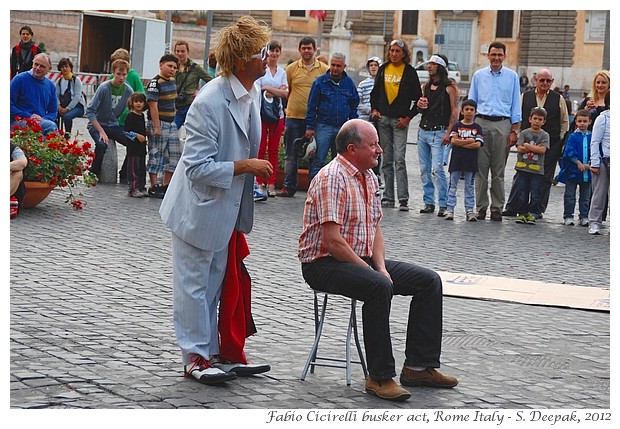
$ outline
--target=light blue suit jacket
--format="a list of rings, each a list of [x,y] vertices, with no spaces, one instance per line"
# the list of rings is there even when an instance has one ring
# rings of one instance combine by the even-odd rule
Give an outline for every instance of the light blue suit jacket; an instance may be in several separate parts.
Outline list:
[[[218,77],[206,84],[200,91],[190,107],[185,124],[187,135],[184,150],[167,190],[159,211],[162,219],[172,232],[184,241],[203,250],[216,252],[224,249],[228,244],[234,228],[245,233],[251,232],[253,221],[253,176],[249,174],[234,175],[234,161],[257,157],[261,136],[260,106],[259,91],[250,108],[250,131],[247,135],[238,102],[232,91],[230,80],[226,77]]]

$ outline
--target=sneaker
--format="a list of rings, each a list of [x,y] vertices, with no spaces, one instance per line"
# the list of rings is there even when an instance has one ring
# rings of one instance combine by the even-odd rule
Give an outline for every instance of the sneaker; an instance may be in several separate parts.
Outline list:
[[[285,187],[284,186],[281,190],[276,193],[276,196],[279,197],[293,197],[295,193],[295,192]]]
[[[381,206],[384,208],[394,208],[395,206],[395,205],[394,201],[386,200],[382,200],[381,202]]]
[[[490,215],[490,219],[493,221],[502,221],[502,215],[500,211],[492,211]]]
[[[185,365],[184,368],[184,377],[192,377],[201,383],[209,385],[216,384],[220,384],[224,382],[236,379],[237,375],[233,372],[226,372],[218,368],[215,368],[212,363],[201,356],[193,353],[190,357],[192,363],[191,366]]]
[[[478,211],[477,218],[479,220],[485,220],[486,216],[486,210],[483,209]]]
[[[600,225],[596,223],[591,223],[589,227],[588,233],[591,235],[600,235]]]
[[[536,217],[535,215],[530,213],[526,217],[526,223],[531,225],[535,225],[536,223]]]
[[[267,200],[268,199],[268,195],[267,194],[262,192],[262,190],[258,187],[253,191],[254,202],[262,202]]]
[[[404,202],[400,202],[399,211],[408,211],[411,209],[408,206],[407,202],[403,201]]]
[[[17,217],[19,212],[19,203],[18,199],[14,196],[10,196],[10,219],[13,219]]]
[[[575,224],[573,218],[565,218],[563,224],[567,226],[574,226]]]
[[[475,222],[479,220],[478,219],[474,212],[472,211],[466,213],[466,220],[471,222]]]
[[[437,214],[438,217],[443,217],[445,216],[447,212],[447,208],[445,207],[440,207]]]
[[[449,211],[446,211],[443,217],[444,217],[445,220],[453,220],[454,218],[454,213]]]
[[[422,208],[419,212],[424,214],[433,213],[435,209],[435,206],[432,204],[426,204],[423,209]]]
[[[450,388],[454,387],[458,384],[458,380],[454,377],[441,374],[435,369],[429,367],[421,371],[416,371],[407,367],[403,367],[400,377],[400,381],[402,385],[416,387],[421,386],[443,388]]]
[[[148,193],[143,193],[142,191],[136,190],[132,190],[134,191],[128,191],[127,197],[139,198],[143,197],[148,196]]]
[[[534,215],[537,220],[543,219],[543,214],[541,213],[535,213]]]
[[[526,216],[521,214],[522,215],[517,215],[516,223],[523,224],[524,224],[528,221],[527,220]]]
[[[157,184],[155,185],[150,187],[148,191],[148,196],[154,198],[158,198],[162,199],[164,197],[165,191],[164,186],[160,185],[161,184]]]
[[[586,218],[580,218],[579,221],[579,226],[584,226],[584,227],[589,225],[589,220]]]
[[[383,380],[373,380],[370,376],[366,379],[365,386],[366,392],[383,399],[395,401],[404,401],[410,398],[411,394],[405,389],[397,384],[393,379]]]
[[[219,358],[217,358],[215,362],[212,363],[213,367],[221,370],[227,373],[233,373],[240,377],[247,376],[255,375],[267,372],[271,369],[270,365],[262,364],[247,364],[237,363],[226,360]]]

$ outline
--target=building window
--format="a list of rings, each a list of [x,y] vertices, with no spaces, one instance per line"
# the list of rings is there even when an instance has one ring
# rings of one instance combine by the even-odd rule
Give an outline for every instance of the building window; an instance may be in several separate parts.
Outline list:
[[[362,18],[362,11],[360,10],[347,10],[347,19],[361,20]]]
[[[403,34],[414,35],[418,34],[418,12],[420,11],[414,10],[402,10],[402,29],[401,33]]]
[[[305,18],[306,16],[306,11],[304,10],[290,10],[289,13],[289,17],[301,18]]]
[[[514,11],[510,10],[497,10],[496,38],[513,38],[513,33]]]
[[[585,42],[597,42],[602,43],[604,42],[606,22],[606,17],[607,11],[603,10],[598,10],[594,11],[587,11],[586,20]]]

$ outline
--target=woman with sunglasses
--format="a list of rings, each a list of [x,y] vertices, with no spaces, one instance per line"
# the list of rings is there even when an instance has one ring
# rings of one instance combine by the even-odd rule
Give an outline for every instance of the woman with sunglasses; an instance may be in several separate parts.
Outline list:
[[[385,182],[385,188],[382,200],[382,207],[395,207],[394,177],[396,174],[397,190],[397,195],[401,211],[408,211],[408,181],[405,156],[409,123],[418,112],[415,104],[422,94],[419,80],[414,68],[410,65],[411,57],[407,44],[401,40],[395,40],[390,43],[388,54],[388,60],[379,68],[371,95],[371,116],[378,124],[379,139],[383,152],[382,170]]]

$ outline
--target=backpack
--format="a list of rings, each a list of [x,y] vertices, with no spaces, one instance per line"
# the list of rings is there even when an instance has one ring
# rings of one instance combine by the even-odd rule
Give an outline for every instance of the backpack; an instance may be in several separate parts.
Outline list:
[[[61,107],[67,107],[70,103],[72,98],[71,93],[71,84],[75,85],[75,81],[78,77],[74,74],[72,78],[69,82],[67,88],[64,93],[61,94],[59,98],[59,102]],[[86,95],[82,90],[82,96],[84,100],[83,106],[85,110],[87,106],[87,99]]]
[[[19,43],[15,46],[17,57],[17,64],[18,68],[17,73],[21,72],[22,67],[24,64],[23,60],[22,62],[21,51],[21,47]],[[41,52],[38,46],[39,45],[33,44],[30,54],[31,54],[32,58]]]

